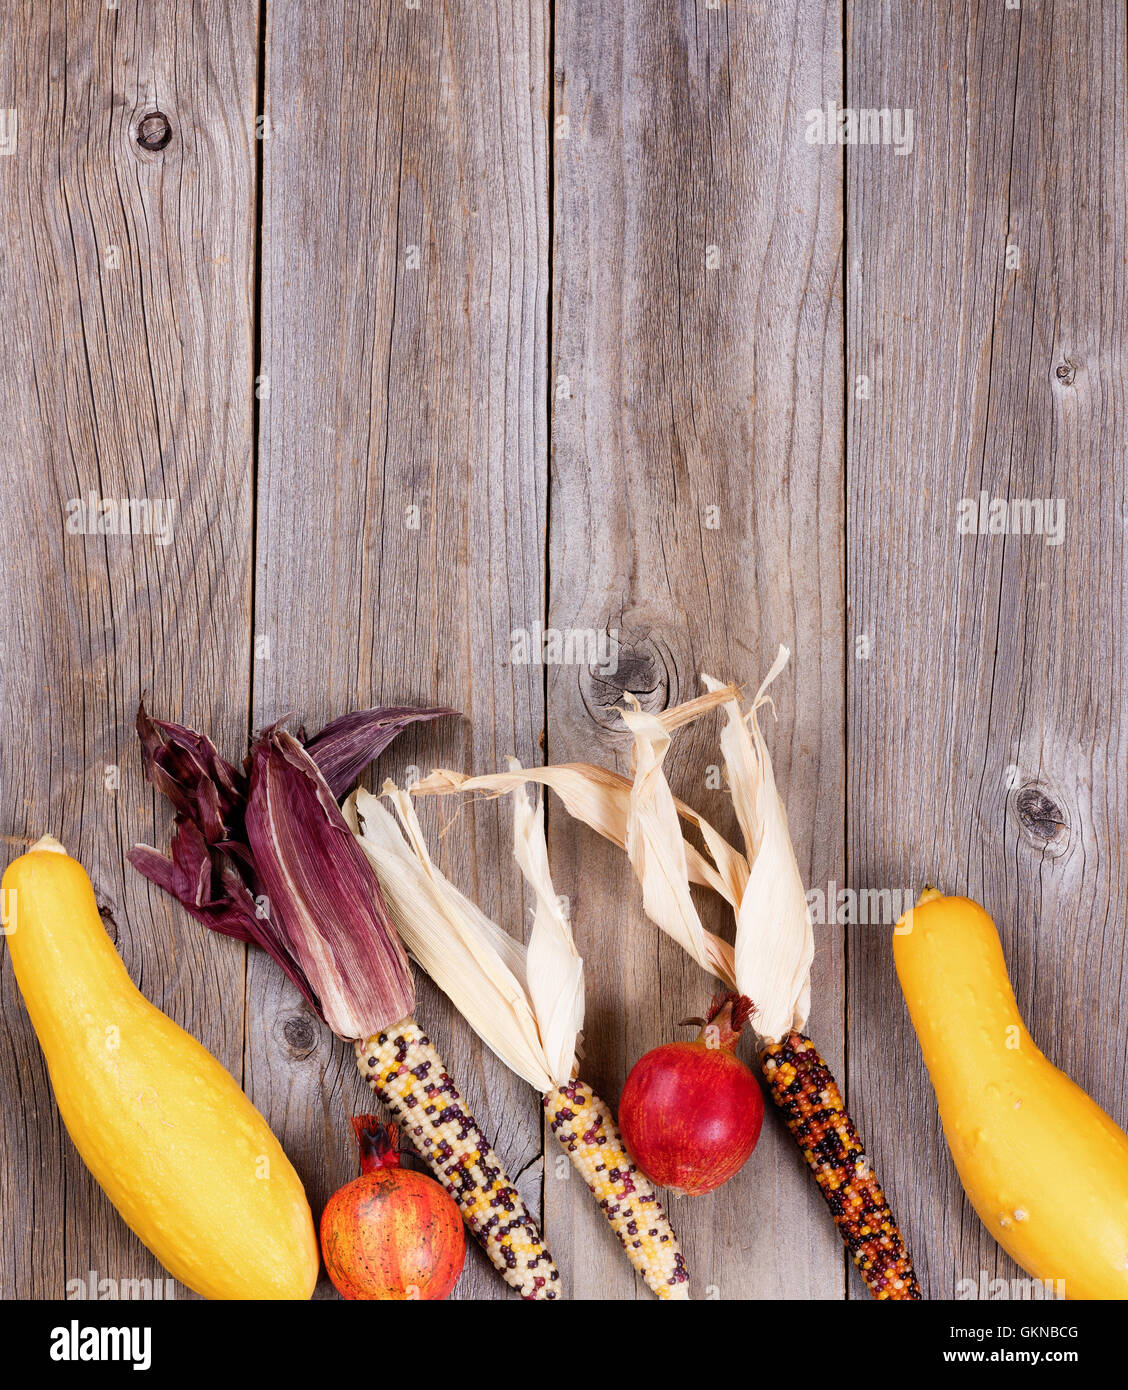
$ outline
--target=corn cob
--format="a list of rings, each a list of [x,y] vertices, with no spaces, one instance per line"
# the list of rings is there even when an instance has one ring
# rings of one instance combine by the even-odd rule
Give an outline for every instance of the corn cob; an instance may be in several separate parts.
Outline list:
[[[653,1292],[661,1299],[683,1300],[689,1297],[688,1276],[684,1258],[652,1184],[628,1157],[617,1124],[608,1106],[584,1083],[574,1079],[546,1094],[544,1104],[552,1130],[596,1199],[631,1262]]]
[[[779,1042],[769,1044],[762,1055],[762,1065],[772,1099],[782,1113],[786,1126],[806,1159],[827,1202],[841,1236],[872,1295],[879,1300],[918,1300],[923,1297],[907,1250],[882,1189],[868,1161],[855,1124],[846,1109],[838,1085],[823,1058],[809,1038],[795,1030]]]
[[[528,1300],[552,1300],[558,1297],[559,1275],[536,1224],[451,1079],[436,1049],[413,1018],[355,1043],[358,1068],[380,1100],[399,1119],[400,1127],[456,1202],[467,1226],[507,1283]]]

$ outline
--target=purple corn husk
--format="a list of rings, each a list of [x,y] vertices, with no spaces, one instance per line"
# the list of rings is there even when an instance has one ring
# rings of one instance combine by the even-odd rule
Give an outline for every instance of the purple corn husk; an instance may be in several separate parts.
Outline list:
[[[146,844],[133,847],[129,862],[211,929],[260,946],[274,959],[333,1031],[348,1041],[370,1035],[411,1015],[415,993],[405,951],[390,921],[375,872],[345,822],[336,801],[364,767],[409,723],[455,712],[448,710],[371,709],[341,716],[307,742],[277,724],[257,733],[241,773],[224,760],[206,736],[178,724],[150,719],[141,702],[136,719],[147,777],[171,801],[176,813],[169,858]]]

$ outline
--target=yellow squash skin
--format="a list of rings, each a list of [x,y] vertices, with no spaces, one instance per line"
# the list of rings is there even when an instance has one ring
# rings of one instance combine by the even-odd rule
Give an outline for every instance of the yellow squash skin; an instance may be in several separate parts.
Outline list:
[[[209,1299],[309,1299],[317,1279],[319,1258],[311,1212],[299,1177],[267,1125],[228,1072],[198,1042],[146,1000],[134,986],[101,921],[89,879],[81,865],[59,849],[36,847],[9,865],[3,877],[10,922],[13,902],[16,926],[7,939],[19,988],[46,1058],[59,1111],[80,1156],[131,1229],[176,1279]]]
[[[937,1097],[945,1134],[960,1177],[972,1205],[992,1235],[1026,1272],[1040,1280],[1063,1281],[1067,1299],[1128,1299],[1128,1137],[1075,1083],[1050,1063],[1033,1042],[1020,1017],[994,922],[978,903],[929,891],[896,928],[893,945],[897,971]]]

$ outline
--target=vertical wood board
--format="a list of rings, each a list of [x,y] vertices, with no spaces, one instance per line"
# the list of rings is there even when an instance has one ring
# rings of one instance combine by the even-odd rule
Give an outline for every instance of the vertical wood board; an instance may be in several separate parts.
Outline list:
[[[847,92],[854,108],[910,108],[917,118],[911,155],[881,145],[848,151],[848,382],[871,379],[870,399],[850,399],[848,547],[852,627],[872,640],[872,656],[849,664],[849,850],[855,882],[872,887],[937,886],[979,899],[997,921],[1020,1008],[1040,1046],[1123,1125],[1127,1056],[1122,1019],[1128,975],[1121,908],[1125,887],[1123,772],[1128,748],[1121,637],[1128,593],[1124,555],[1126,330],[1125,9],[1044,3],[1013,9],[985,3],[923,10],[895,5],[856,6],[851,26]],[[888,930],[861,928],[850,936],[850,1054],[855,1104],[914,1250],[927,1296],[953,1297],[957,1279],[1019,1275],[981,1225],[964,1197],[942,1139],[933,1095],[893,972]],[[985,495],[1012,503],[1042,502],[1043,533],[997,534],[959,533],[960,502]],[[1063,533],[1055,540],[1045,499],[1062,508]]]
[[[652,711],[699,693],[699,673],[740,680],[751,696],[782,641],[794,656],[775,692],[779,718],[768,733],[804,876],[812,885],[842,875],[842,581],[841,156],[805,143],[805,111],[840,96],[840,9],[832,3],[707,7],[636,2],[616,8],[557,4],[555,35],[555,209],[553,255],[553,463],[550,514],[550,623],[553,629],[617,633],[616,670],[558,665],[548,669],[550,759],[625,764],[629,745],[614,709],[628,690]],[[645,918],[624,856],[553,809],[549,837],[559,891],[569,894],[588,979],[586,1077],[614,1106],[631,1063],[652,1046],[685,1034],[678,1021],[702,1011],[715,984]],[[670,1213],[687,1258],[695,1296],[842,1296],[841,1247],[801,1159],[772,1115],[758,1151],[741,1177],[709,1197],[673,1202]],[[546,1183],[547,1224],[576,1298],[622,1298],[644,1293],[590,1199],[574,1182]],[[674,789],[737,839],[724,792],[707,788],[707,769],[719,763],[716,718],[678,735],[666,765]],[[833,1063],[841,1057],[840,955],[834,931],[820,928],[812,1027]],[[732,933],[718,905],[702,903],[707,926]]]
[[[250,580],[254,15],[210,0],[189,9],[122,2],[120,8],[71,3],[13,5],[0,54],[0,112],[15,112],[15,146],[0,158],[0,298],[6,309],[0,354],[0,395],[6,486],[0,498],[6,557],[1,620],[9,656],[2,664],[3,825],[11,857],[48,830],[88,867],[106,924],[136,984],[238,1075],[242,1045],[243,949],[209,936],[124,862],[134,841],[166,842],[172,816],[144,781],[133,723],[138,699],[147,687],[153,711],[200,725],[238,745],[245,735]],[[9,1140],[0,1159],[0,1287],[6,1297],[62,1297],[71,1278],[164,1279],[164,1272],[113,1211],[61,1130],[44,1063],[4,953],[0,1077]],[[167,117],[169,140],[159,151],[141,147],[141,120],[156,111]]]
[[[447,704],[466,716],[399,739],[382,761],[378,780],[434,764],[495,769],[509,753],[537,762],[544,715],[541,671],[510,663],[510,632],[544,617],[544,589],[548,221],[546,119],[547,18],[543,6],[313,6],[286,0],[268,11],[263,276],[261,435],[256,594],[256,725],[292,711],[312,729],[347,709],[378,704]],[[358,1168],[347,1117],[373,1100],[356,1073],[351,1051],[321,1030],[268,960],[251,965],[248,1067],[255,1098],[269,1105],[318,1205]],[[418,1011],[483,1127],[536,1213],[540,1208],[540,1115],[538,1097],[480,1045],[428,982],[420,981]],[[513,932],[524,929],[524,909],[506,819],[488,805],[464,810],[435,849],[443,870]],[[501,1297],[506,1288],[475,1248],[459,1287],[459,1297]],[[446,803],[422,809],[432,831],[454,813]]]

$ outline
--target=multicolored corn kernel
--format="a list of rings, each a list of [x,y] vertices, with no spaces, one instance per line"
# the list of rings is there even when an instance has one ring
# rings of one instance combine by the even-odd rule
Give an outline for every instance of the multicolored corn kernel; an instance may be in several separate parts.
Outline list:
[[[831,1071],[809,1038],[795,1031],[780,1042],[766,1047],[761,1062],[771,1095],[829,1205],[842,1238],[872,1295],[879,1300],[920,1300],[922,1295],[908,1251]]]
[[[575,1079],[545,1095],[544,1104],[552,1130],[599,1203],[601,1209],[618,1236],[632,1264],[659,1299],[686,1300],[689,1295],[688,1275],[683,1255],[652,1184],[628,1157],[615,1118],[607,1105],[585,1084]]]
[[[449,1076],[439,1054],[417,1023],[410,1019],[356,1044],[357,1066],[374,1092],[399,1122],[402,1131],[455,1200],[467,1225],[505,1281],[528,1300],[551,1300],[558,1297],[559,1275],[533,1218]]]

